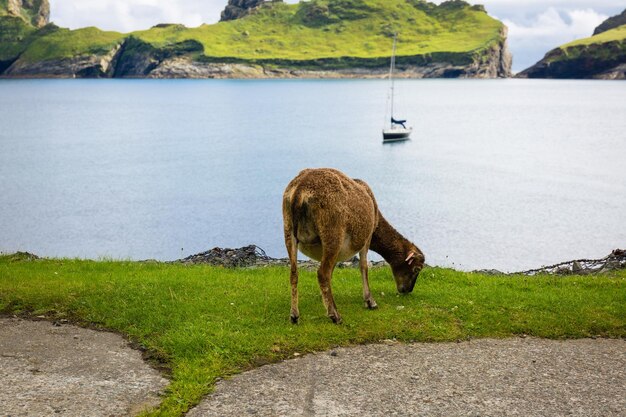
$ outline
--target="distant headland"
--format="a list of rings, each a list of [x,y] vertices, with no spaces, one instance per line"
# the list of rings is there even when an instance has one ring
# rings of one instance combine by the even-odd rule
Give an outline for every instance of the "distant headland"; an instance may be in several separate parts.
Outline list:
[[[280,1],[230,0],[219,23],[192,28],[176,24],[160,24],[150,29],[127,34],[103,31],[93,27],[74,30],[60,28],[49,21],[49,0],[0,0],[0,76],[14,78],[43,77],[76,78],[340,78],[381,78],[386,76],[394,32],[398,34],[397,73],[398,77],[491,78],[511,76],[511,58],[506,45],[507,28],[501,22],[489,16],[482,6],[473,6],[461,0],[450,0],[438,5],[421,0],[313,0],[291,5]]]

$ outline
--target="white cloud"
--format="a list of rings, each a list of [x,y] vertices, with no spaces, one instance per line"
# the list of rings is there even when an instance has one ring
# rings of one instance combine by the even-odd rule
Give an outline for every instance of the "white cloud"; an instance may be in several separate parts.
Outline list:
[[[51,0],[51,20],[60,26],[74,29],[87,26],[96,26],[102,29],[126,32],[148,28],[159,23],[181,23],[191,27],[199,26],[203,23],[212,23],[218,21],[221,10],[225,7],[226,1],[217,0],[80,0]]]

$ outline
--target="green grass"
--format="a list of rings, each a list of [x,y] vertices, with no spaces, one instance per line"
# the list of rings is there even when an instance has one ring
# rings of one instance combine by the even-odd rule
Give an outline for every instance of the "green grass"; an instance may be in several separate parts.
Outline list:
[[[327,319],[319,294],[315,272],[301,271],[300,296],[301,325],[294,326],[289,323],[289,299],[288,268],[237,269],[127,262],[63,260],[24,261],[5,256],[0,258],[0,313],[63,318],[120,332],[147,348],[171,370],[171,384],[159,409],[150,414],[157,416],[180,416],[213,389],[216,378],[230,375],[260,364],[292,356],[294,352],[304,353],[344,345],[371,342],[392,338],[404,341],[437,342],[470,338],[501,337],[524,334],[550,338],[577,338],[591,336],[626,337],[626,270],[606,276],[536,277],[507,277],[458,272],[446,269],[428,268],[423,271],[413,293],[407,296],[397,296],[389,268],[371,270],[371,287],[379,306],[374,312],[362,306],[360,277],[357,270],[336,269],[332,287],[345,324],[335,326]]]
[[[0,16],[8,15],[8,0],[0,0]]]
[[[114,47],[122,42],[125,37],[123,34],[116,32],[108,32],[102,31],[94,27],[88,27],[82,29],[74,30],[60,29],[46,36],[41,37],[32,42],[23,54],[21,58],[28,62],[34,62],[44,60],[69,58],[84,55],[103,55],[109,53]]]
[[[399,32],[398,56],[422,55],[438,52],[466,52],[483,48],[489,43],[500,39],[502,24],[485,13],[468,7],[446,8],[440,7],[426,8],[419,2],[414,2],[418,6],[404,0],[314,0],[293,5],[277,3],[243,19],[188,29],[177,27],[157,28],[133,33],[138,37],[157,46],[162,46],[187,39],[195,39],[204,45],[204,55],[212,57],[234,57],[242,59],[277,59],[304,60],[347,56],[361,58],[389,57],[391,49],[391,38],[394,32]]]
[[[312,0],[292,5],[281,3],[268,4],[255,13],[237,20],[191,28],[175,25],[134,32],[129,34],[157,48],[169,48],[178,43],[189,41],[198,42],[204,50],[194,57],[209,60],[234,60],[250,62],[284,61],[295,62],[348,58],[359,59],[376,59],[390,56],[393,32],[399,32],[398,57],[443,57],[447,54],[479,54],[502,40],[502,23],[490,17],[481,9],[456,0],[438,6],[418,0]],[[103,32],[92,28],[75,31],[63,30],[34,42],[22,58],[29,62],[88,54],[109,49],[128,36],[112,32]]]
[[[617,41],[622,41],[626,40],[626,24],[594,36],[582,39],[576,40],[567,44],[561,46],[562,49],[566,49],[572,47],[583,45],[601,44],[603,43]]]
[[[36,32],[35,28],[26,24],[22,19],[17,17],[0,15],[0,61],[11,60],[16,58],[19,54],[25,50],[30,42],[32,42],[32,36],[34,32]]]

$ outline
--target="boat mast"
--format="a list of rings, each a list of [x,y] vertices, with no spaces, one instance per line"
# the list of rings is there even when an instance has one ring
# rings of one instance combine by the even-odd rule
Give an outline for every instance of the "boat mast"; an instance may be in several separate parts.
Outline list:
[[[397,37],[397,33],[394,33],[394,38],[392,50],[392,54],[390,68],[391,95],[391,117],[393,120],[394,112],[394,80],[393,75],[395,64],[396,45]],[[390,126],[394,127],[393,126],[393,123],[390,122]]]

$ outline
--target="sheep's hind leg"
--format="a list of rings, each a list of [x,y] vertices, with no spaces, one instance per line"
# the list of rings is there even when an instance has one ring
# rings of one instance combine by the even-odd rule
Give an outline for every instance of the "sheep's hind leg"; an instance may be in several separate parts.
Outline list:
[[[291,301],[291,306],[290,319],[293,324],[297,324],[299,320],[298,295],[298,287],[297,289],[298,281],[297,258],[297,242],[295,237],[290,232],[286,231],[285,234],[285,241],[288,253],[290,264]]]
[[[359,253],[359,262],[363,285],[363,295],[365,306],[369,309],[375,309],[378,307],[377,304],[373,298],[370,291],[368,279],[368,267],[367,256],[369,245],[368,243]]]
[[[318,270],[318,281],[321,291],[324,304],[326,308],[328,317],[336,324],[341,323],[342,320],[340,315],[337,310],[332,293],[331,284],[332,274],[334,270],[338,253],[338,249],[325,246],[323,248],[323,254],[320,266]]]

